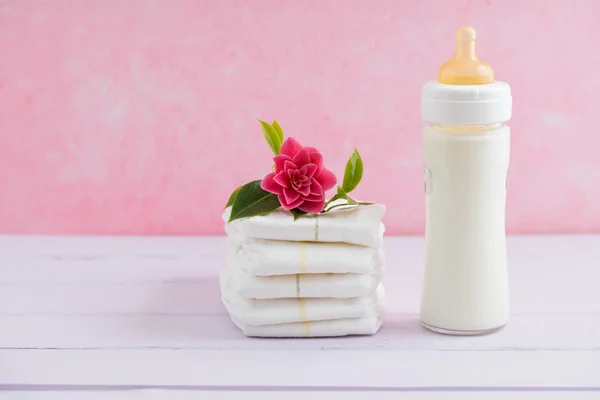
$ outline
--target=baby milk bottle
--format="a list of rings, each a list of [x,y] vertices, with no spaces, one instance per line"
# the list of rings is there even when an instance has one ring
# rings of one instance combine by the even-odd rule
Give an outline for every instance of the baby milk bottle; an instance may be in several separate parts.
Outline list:
[[[437,81],[427,83],[422,90],[422,117],[427,123],[423,130],[423,154],[425,181],[426,219],[424,274],[421,304],[421,320],[424,326],[436,332],[459,335],[472,335],[488,333],[506,325],[509,315],[509,309],[505,227],[506,183],[510,151],[510,131],[505,122],[511,118],[512,99],[510,87],[507,83],[495,81],[493,71],[489,65],[479,59],[475,51],[475,30],[470,27],[462,27],[457,30],[455,56],[440,68]]]

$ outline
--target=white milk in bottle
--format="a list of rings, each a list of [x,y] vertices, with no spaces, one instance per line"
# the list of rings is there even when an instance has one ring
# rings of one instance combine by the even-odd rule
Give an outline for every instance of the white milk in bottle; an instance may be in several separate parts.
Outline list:
[[[422,89],[422,117],[427,123],[423,130],[423,156],[425,179],[426,217],[426,247],[421,305],[421,321],[429,329],[443,333],[459,335],[471,335],[491,332],[505,325],[509,316],[509,309],[505,227],[506,182],[510,156],[510,130],[504,123],[511,118],[512,98],[509,84],[495,80],[491,67],[479,59],[475,52],[475,31],[470,27],[461,27],[457,32],[457,48],[455,56],[440,69],[437,81],[427,83]]]

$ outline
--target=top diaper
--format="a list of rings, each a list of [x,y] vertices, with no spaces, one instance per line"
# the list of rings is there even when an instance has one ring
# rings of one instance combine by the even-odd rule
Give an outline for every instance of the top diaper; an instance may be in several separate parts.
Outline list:
[[[369,247],[379,245],[385,228],[381,221],[386,209],[383,203],[363,206],[353,207],[341,207],[326,213],[307,216],[294,220],[290,212],[279,209],[266,215],[236,220],[228,224],[227,223],[232,208],[225,209],[222,217],[226,224],[225,229],[228,235],[243,235],[250,238],[273,240],[313,242],[345,243]]]

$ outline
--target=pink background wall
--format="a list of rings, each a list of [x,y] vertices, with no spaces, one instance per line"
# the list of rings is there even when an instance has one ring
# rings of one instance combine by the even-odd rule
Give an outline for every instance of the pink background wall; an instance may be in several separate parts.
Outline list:
[[[600,232],[600,133],[594,127],[600,112],[600,1],[505,0],[471,1],[264,0],[260,1],[142,0],[48,1],[0,0],[0,232],[13,233],[221,234],[220,210],[233,188],[270,172],[270,153],[255,118],[280,120],[287,134],[322,150],[327,165],[341,176],[346,159],[356,145],[366,162],[365,180],[357,191],[359,197],[388,204],[386,220],[390,233],[412,234],[424,232],[424,204],[421,165],[419,96],[422,83],[436,77],[438,67],[453,54],[455,28],[465,23],[478,30],[480,56],[494,67],[498,79],[508,81],[513,86],[514,104],[512,157],[508,201],[508,230],[513,233]]]

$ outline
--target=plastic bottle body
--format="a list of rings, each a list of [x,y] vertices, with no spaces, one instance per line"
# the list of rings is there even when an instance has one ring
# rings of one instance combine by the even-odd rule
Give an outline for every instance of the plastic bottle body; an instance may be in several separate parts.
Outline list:
[[[454,334],[479,334],[495,330],[505,325],[509,316],[509,303],[505,224],[506,182],[510,156],[510,128],[503,124],[477,125],[445,125],[427,124],[423,130],[423,154],[425,178],[426,218],[426,247],[421,308],[421,321],[426,327],[440,332]]]

